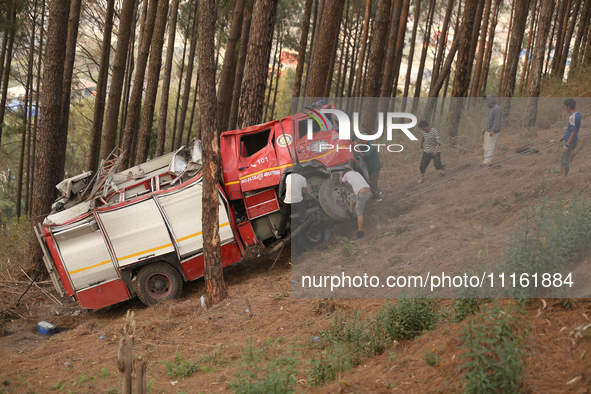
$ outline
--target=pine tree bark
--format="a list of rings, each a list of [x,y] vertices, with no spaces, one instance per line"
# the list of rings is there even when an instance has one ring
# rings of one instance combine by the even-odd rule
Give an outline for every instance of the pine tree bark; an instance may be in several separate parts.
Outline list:
[[[283,32],[283,26],[280,26],[279,31],[279,49],[277,69],[276,68],[275,86],[273,96],[271,103],[270,121],[274,118],[275,106],[277,98],[278,88],[282,65],[281,56],[283,48],[283,39],[284,41]],[[273,86],[271,84],[270,88]]]
[[[216,126],[216,101],[215,78],[216,72],[214,56],[215,10],[216,0],[199,0],[199,72],[201,127],[203,146],[203,215],[202,222],[203,228],[204,272],[208,308],[227,298],[228,296],[223,276],[221,245],[219,233],[219,190],[218,178],[220,171],[220,150],[218,142],[218,130]]]
[[[478,43],[476,64],[475,68],[470,97],[476,97],[479,88],[480,76],[482,72],[482,68],[484,59],[485,48],[487,37],[487,33],[489,22],[489,18],[492,0],[486,0],[486,3],[484,11],[484,19],[481,26],[480,39]],[[492,43],[488,44],[491,45]]]
[[[185,62],[187,42],[188,41],[186,36],[184,40],[183,51],[181,61],[180,71],[178,85],[176,103],[175,107],[175,111],[173,121],[173,131],[171,140],[170,151],[173,151],[175,147],[176,135],[178,114],[179,110],[182,88],[183,77]]]
[[[495,32],[498,20],[500,9],[500,2],[503,0],[495,0],[495,6],[493,12],[493,18],[490,25],[489,30],[488,39],[488,43],[485,54],[484,62],[482,67],[484,68],[483,72],[480,75],[480,83],[479,81],[477,96],[480,97],[484,96],[486,91],[490,65],[492,56],[492,52],[494,44]]]
[[[355,82],[353,96],[358,98],[360,94],[363,67],[365,59],[365,54],[366,48],[369,29],[369,24],[371,12],[371,0],[366,0],[365,17],[363,30],[361,44],[361,48],[358,65],[355,78]]]
[[[579,13],[580,5],[582,0],[576,0],[572,15],[572,19],[565,36],[562,54],[558,66],[557,75],[561,80],[564,76],[565,68],[570,48],[570,44]]]
[[[191,88],[191,83],[193,75],[193,71],[197,46],[197,40],[198,36],[197,27],[197,22],[199,17],[197,14],[197,8],[196,6],[190,42],[189,59],[186,70],[185,87],[183,95],[178,124],[176,138],[174,142],[173,150],[178,149],[181,145],[185,127],[186,116],[188,108]]]
[[[432,90],[435,82],[437,81],[443,59],[445,56],[445,49],[447,49],[447,39],[448,31],[452,13],[454,0],[448,0],[445,14],[440,36],[439,38],[437,52],[435,58],[435,63],[432,74],[430,90]]]
[[[159,0],[151,0],[149,4],[144,27],[144,34],[141,40],[140,49],[138,54],[133,86],[131,93],[123,139],[122,150],[125,152],[120,164],[121,168],[126,168],[133,166],[135,153],[134,139],[136,139],[140,120],[141,106],[141,101],[144,90],[144,82],[147,63],[153,37],[157,12],[159,9]],[[159,82],[156,78],[156,84]],[[152,108],[152,117],[153,115],[153,106]],[[161,51],[159,58],[161,59]]]
[[[113,66],[111,82],[107,104],[101,149],[101,158],[106,159],[115,147],[116,143],[119,108],[120,104],[126,65],[129,44],[131,33],[131,27],[133,19],[135,0],[123,0],[120,16],[120,22],[118,32],[118,37],[116,51]]]
[[[236,73],[234,79],[233,91],[230,112],[228,119],[228,123],[225,129],[228,130],[234,130],[237,124],[239,104],[244,71],[247,53],[250,29],[252,18],[252,13],[246,8],[243,22],[241,36],[240,48],[236,68]]]
[[[277,61],[279,48],[280,34],[280,29],[276,29],[276,37],[275,50],[273,56],[273,61],[270,72],[268,76],[269,82],[265,85],[267,85],[267,91],[266,98],[264,106],[264,111],[262,119],[265,123],[268,119],[267,117],[270,104],[270,100],[271,94],[273,90],[273,84],[276,74],[276,70],[275,72]]]
[[[527,67],[530,61],[530,50],[533,43],[533,38],[535,35],[535,29],[536,15],[538,14],[537,5],[537,0],[534,0],[532,8],[532,14],[530,20],[530,25],[528,37],[528,42],[522,71],[520,81],[520,86],[519,93],[520,97],[523,93],[523,90]]]
[[[101,52],[101,57],[94,108],[89,155],[88,169],[94,172],[98,170],[100,154],[100,147],[106,99],[106,92],[108,81],[111,46],[111,39],[113,24],[113,17],[115,0],[108,0],[106,13]]]
[[[199,69],[197,75],[197,82],[194,93],[191,114],[189,122],[189,130],[186,135],[185,145],[188,146],[191,140],[191,132],[193,129],[194,123],[194,119],[196,112],[196,104],[198,100],[199,94],[198,89],[199,91]],[[200,139],[201,134],[198,128],[195,138]]]
[[[169,19],[169,34],[167,44],[166,60],[163,72],[164,76],[161,93],[161,98],[159,112],[156,151],[156,157],[162,156],[164,153],[164,146],[166,137],[166,133],[168,114],[168,106],[170,90],[170,85],[174,52],[174,45],[176,33],[177,18],[178,14],[179,0],[173,0]]]
[[[399,27],[397,39],[396,44],[396,51],[394,68],[393,73],[393,85],[391,90],[392,92],[391,96],[396,98],[397,94],[397,89],[400,71],[401,62],[403,53],[404,45],[404,40],[406,32],[407,22],[410,4],[410,0],[404,0],[400,20],[401,22]],[[395,106],[395,99],[394,104]]]
[[[390,24],[388,30],[388,35],[386,44],[387,48],[385,58],[383,62],[383,72],[380,87],[379,96],[389,98],[391,94],[394,75],[393,75],[396,52],[397,37],[399,33],[401,15],[403,4],[403,0],[393,0],[391,7]],[[380,111],[382,113],[384,108],[380,107]]]
[[[563,47],[565,43],[564,41],[570,9],[571,0],[562,0],[562,5],[561,10],[558,15],[559,15],[559,24],[558,31],[556,37],[556,44],[554,50],[554,55],[552,61],[551,67],[552,71],[552,75],[555,76],[558,74],[558,70]]]
[[[414,18],[412,34],[410,42],[410,48],[408,58],[407,69],[406,74],[405,85],[403,95],[402,106],[401,113],[406,111],[407,100],[410,84],[412,65],[414,58],[414,51],[416,44],[416,38],[418,25],[420,14],[420,10],[421,0],[417,0],[415,6],[415,14]]]
[[[40,86],[42,66],[42,62],[44,38],[44,34],[45,28],[40,28],[38,55],[37,62],[36,93],[35,107],[38,112],[34,119],[32,138],[33,143],[31,155],[31,160],[28,171],[31,175],[29,183],[30,190],[27,215],[31,218],[35,181],[35,160],[37,141],[38,120],[40,116]],[[45,26],[45,11],[46,5],[45,0],[42,0],[41,15],[41,22],[40,26]]]
[[[41,222],[50,212],[52,203],[55,199],[57,192],[55,185],[59,182],[62,171],[60,167],[61,157],[65,153],[59,149],[63,131],[62,124],[62,95],[64,72],[64,65],[66,54],[66,40],[70,10],[70,0],[53,0],[49,5],[49,13],[43,77],[43,89],[41,97],[41,118],[36,159],[35,175],[36,183],[33,196],[31,221],[33,226]],[[42,266],[42,253],[34,231],[30,232],[30,252],[31,262]]]
[[[17,27],[16,24],[16,9],[13,7],[11,18],[13,21],[9,29],[7,26],[8,40],[6,55],[6,64],[3,70],[4,74],[2,76],[3,81],[2,84],[2,94],[0,98],[0,108],[4,109],[6,107],[8,84],[10,76],[13,55],[14,41]],[[0,144],[1,146],[2,132],[2,127],[4,119],[5,111],[0,109]]]
[[[524,127],[529,128],[533,128],[536,122],[538,98],[540,93],[541,81],[548,34],[550,26],[553,8],[553,0],[541,0],[540,20],[536,38],[531,68],[528,83],[528,100],[527,98],[524,120]]]
[[[573,71],[579,66],[581,55],[581,44],[583,41],[585,32],[588,30],[590,21],[591,13],[591,1],[585,0],[585,2],[575,37],[575,41],[573,49],[571,64],[569,68],[569,77],[573,75]]]
[[[294,100],[299,98],[304,67],[306,60],[306,52],[312,6],[312,0],[306,0],[304,8],[304,13],[300,38],[295,78],[293,88],[292,103],[291,112],[294,113],[297,111],[298,105],[297,107],[298,100]]]
[[[512,30],[513,22],[514,18],[513,17],[517,0],[512,0],[512,5],[509,22],[508,29],[507,28],[508,33],[504,52],[500,78],[499,85],[497,96],[499,98],[502,94],[502,89],[504,81],[505,69],[507,60],[507,56],[509,49],[509,45],[510,41],[515,33]],[[524,23],[522,30],[524,29],[525,25]]]
[[[237,0],[232,21],[221,72],[219,79],[217,98],[218,101],[217,106],[218,125],[221,127],[226,124],[226,119],[228,115],[225,111],[230,94],[230,90],[233,86],[230,86],[231,74],[236,71],[232,69],[236,50],[236,46],[238,41],[241,28],[245,5],[245,0]]]
[[[72,88],[72,80],[76,51],[79,24],[81,9],[81,0],[72,0],[70,4],[70,13],[68,23],[68,29],[66,47],[66,57],[64,67],[64,74],[62,96],[62,122],[61,127],[63,128],[62,139],[60,142],[60,148],[64,153],[61,158],[60,166],[62,170],[61,178],[64,176],[67,142],[70,107],[70,97]]]
[[[304,91],[305,91],[304,95],[308,97],[308,87],[310,79],[310,68],[312,63],[314,59],[317,48],[316,42],[318,38],[323,16],[323,12],[325,3],[325,0],[317,0],[315,10],[315,15],[313,27],[313,31],[310,49],[310,54],[307,69],[305,87]]]
[[[275,23],[278,0],[258,0],[254,6],[252,24],[250,32],[243,79],[240,97],[240,106],[238,120],[238,127],[242,128],[261,123],[262,119],[263,111],[265,88],[268,72],[268,66],[272,42]]]
[[[417,77],[417,80],[415,86],[415,91],[411,111],[411,113],[416,113],[418,106],[422,83],[427,52],[429,46],[431,35],[431,29],[432,27],[436,2],[435,0],[431,0],[429,8],[425,30],[426,34],[424,35],[423,44]]]
[[[162,54],[164,42],[164,38],[168,16],[168,0],[159,0],[155,20],[150,51],[150,57],[148,69],[148,77],[138,136],[137,148],[135,158],[135,165],[145,162],[147,159],[152,131],[154,121],[153,120],[158,89],[159,79],[162,62]]]
[[[16,215],[19,219],[21,215],[21,206],[23,198],[23,193],[22,188],[25,187],[25,191],[24,195],[25,205],[24,211],[26,216],[29,206],[29,174],[31,135],[31,126],[32,124],[31,113],[37,114],[36,109],[32,111],[33,81],[34,53],[35,47],[35,33],[37,20],[38,6],[38,1],[34,0],[34,4],[31,25],[31,30],[29,38],[29,57],[27,67],[27,76],[26,80],[23,125],[23,131],[21,143],[21,153],[19,163],[19,169],[17,191],[17,198]],[[26,181],[24,179],[26,174]]]
[[[471,52],[470,44],[472,40],[473,26],[474,28],[478,0],[466,0],[464,10],[463,18],[458,36],[454,41],[458,40],[459,44],[454,83],[452,91],[452,97],[465,97],[468,92],[470,80],[470,71],[473,59]],[[446,134],[451,138],[458,136],[458,129],[464,105],[464,99],[456,99],[451,102]]]

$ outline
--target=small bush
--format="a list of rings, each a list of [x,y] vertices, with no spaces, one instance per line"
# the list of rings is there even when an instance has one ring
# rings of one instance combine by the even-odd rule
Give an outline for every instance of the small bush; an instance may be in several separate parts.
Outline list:
[[[256,348],[252,339],[251,339],[241,357],[240,368],[235,378],[230,384],[235,393],[240,394],[251,394],[274,393],[280,394],[295,393],[296,381],[294,376],[297,372],[296,366],[298,362],[296,358],[298,354],[295,350],[291,349],[286,351],[278,345],[280,341],[268,339],[267,346],[260,348]]]
[[[198,367],[196,363],[191,361],[182,360],[180,352],[177,352],[174,359],[172,363],[167,361],[159,361],[164,365],[166,369],[166,373],[172,378],[183,377],[189,377],[196,372]]]
[[[480,311],[481,305],[484,301],[483,299],[473,298],[459,298],[454,300],[453,305],[453,318],[455,322],[460,322],[472,315]]]
[[[537,273],[539,291],[543,273],[562,273],[570,262],[591,243],[591,200],[584,200],[580,198],[573,198],[567,205],[560,200],[550,204],[544,200],[540,206],[528,208],[524,213],[521,223],[513,233],[508,249],[506,266],[503,271],[510,272],[515,272],[519,279],[521,273],[528,274],[530,278]],[[518,286],[512,297],[539,297],[546,294],[536,293],[536,282],[532,278],[527,286]]]
[[[438,319],[435,300],[429,299],[407,298],[409,299],[400,299],[397,304],[387,303],[378,313],[378,320],[384,331],[390,339],[398,341],[415,338],[421,335],[425,332],[433,329]]]
[[[466,382],[465,393],[471,394],[492,393],[515,393],[519,392],[523,376],[522,373],[526,360],[525,345],[526,334],[518,330],[519,321],[510,314],[498,307],[490,307],[485,309],[466,323],[461,339],[463,343],[460,347],[468,351],[460,356],[469,360],[460,368],[467,371],[464,377]]]
[[[439,357],[435,352],[435,350],[431,351],[428,351],[423,354],[423,358],[428,366],[431,367],[435,367],[440,364],[439,363]]]

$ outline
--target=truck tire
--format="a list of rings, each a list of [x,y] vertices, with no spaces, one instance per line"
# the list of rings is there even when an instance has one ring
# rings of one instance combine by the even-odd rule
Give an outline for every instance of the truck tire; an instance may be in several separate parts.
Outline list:
[[[158,262],[143,267],[138,273],[136,279],[133,283],[134,291],[145,305],[150,306],[162,301],[177,298],[181,295],[183,281],[178,271],[170,265],[162,262]]]
[[[321,185],[318,195],[321,206],[324,212],[331,218],[337,221],[345,221],[349,218],[348,214],[349,208],[349,194],[352,193],[352,189],[346,184],[330,178]]]

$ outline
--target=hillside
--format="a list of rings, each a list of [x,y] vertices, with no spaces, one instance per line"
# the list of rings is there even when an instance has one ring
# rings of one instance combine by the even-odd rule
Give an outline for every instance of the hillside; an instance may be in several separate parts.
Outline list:
[[[148,381],[153,380],[152,393],[232,392],[230,384],[240,367],[240,358],[251,338],[256,349],[267,345],[268,356],[289,355],[289,346],[297,348],[297,392],[338,393],[369,393],[402,392],[407,393],[460,392],[463,386],[461,367],[465,363],[459,339],[466,323],[456,323],[448,316],[453,301],[445,299],[436,301],[441,318],[434,329],[415,339],[396,342],[380,356],[361,358],[361,364],[338,376],[337,381],[313,388],[306,384],[307,361],[320,355],[320,348],[311,338],[328,329],[335,316],[359,310],[364,318],[373,317],[386,301],[382,299],[348,299],[292,298],[291,255],[286,249],[273,264],[276,256],[267,257],[264,250],[253,250],[245,260],[225,270],[225,278],[229,287],[230,299],[208,310],[199,307],[199,298],[205,291],[202,279],[186,285],[180,299],[147,308],[138,301],[127,302],[106,310],[79,312],[77,306],[66,299],[61,307],[37,291],[28,294],[15,315],[3,325],[4,334],[0,338],[0,382],[0,393],[56,392],[105,393],[117,385],[116,358],[120,333],[127,309],[134,310],[137,324],[134,353],[148,360]],[[368,236],[352,244],[349,240],[356,230],[354,220],[334,229],[330,241],[302,255],[326,275],[339,271],[345,262],[376,261],[400,274],[426,270],[460,271],[469,266],[492,266],[502,260],[507,244],[524,208],[540,204],[543,198],[568,200],[577,195],[588,197],[591,156],[586,128],[576,149],[568,179],[559,178],[557,145],[548,146],[531,155],[514,156],[514,148],[535,140],[538,145],[561,138],[560,129],[555,127],[531,135],[517,130],[506,131],[498,140],[494,167],[479,168],[482,151],[478,136],[463,149],[443,148],[443,161],[448,164],[447,176],[433,175],[422,185],[417,185],[419,154],[417,146],[394,158],[384,156],[381,183],[384,193],[382,202],[368,204],[365,227]],[[589,331],[578,336],[576,328],[591,323],[591,303],[587,300],[563,302],[537,299],[515,314],[526,337],[527,354],[522,393],[585,393],[591,391],[591,376],[587,373],[591,355]],[[201,368],[190,377],[171,378],[160,361],[172,362],[178,351],[184,360],[197,362]],[[36,323],[42,320],[51,321],[62,330],[57,336],[45,337],[36,332]],[[424,354],[435,353],[437,361],[432,368],[425,363]],[[577,268],[588,267],[589,259],[585,254],[576,261]],[[506,307],[515,303],[510,299],[492,302]],[[280,341],[268,346],[268,338]],[[430,165],[426,175],[434,174]]]

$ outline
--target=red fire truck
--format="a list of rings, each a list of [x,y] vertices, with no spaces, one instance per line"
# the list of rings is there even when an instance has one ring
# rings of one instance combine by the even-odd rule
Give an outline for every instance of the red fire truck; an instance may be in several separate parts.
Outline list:
[[[104,161],[94,178],[89,172],[66,180],[57,185],[63,196],[54,204],[53,212],[35,230],[44,253],[44,262],[58,294],[71,296],[82,308],[98,309],[124,301],[137,295],[146,306],[179,296],[184,282],[200,278],[204,273],[201,207],[202,203],[201,152],[199,140],[191,147],[183,147],[176,151],[123,171],[118,171],[119,159],[114,153],[111,160]],[[226,266],[240,261],[247,248],[260,242],[270,244],[277,241],[272,231],[279,226],[280,210],[285,192],[285,179],[294,164],[299,163],[304,167],[303,175],[308,179],[308,205],[305,222],[296,230],[301,247],[309,248],[325,240],[330,222],[347,220],[349,188],[338,181],[337,174],[349,161],[364,173],[364,165],[361,157],[355,157],[354,142],[340,139],[335,122],[317,123],[309,114],[300,113],[283,119],[224,133],[220,135],[222,171],[219,188],[219,225],[222,248],[222,265]],[[312,131],[312,139],[307,138],[309,127]]]

